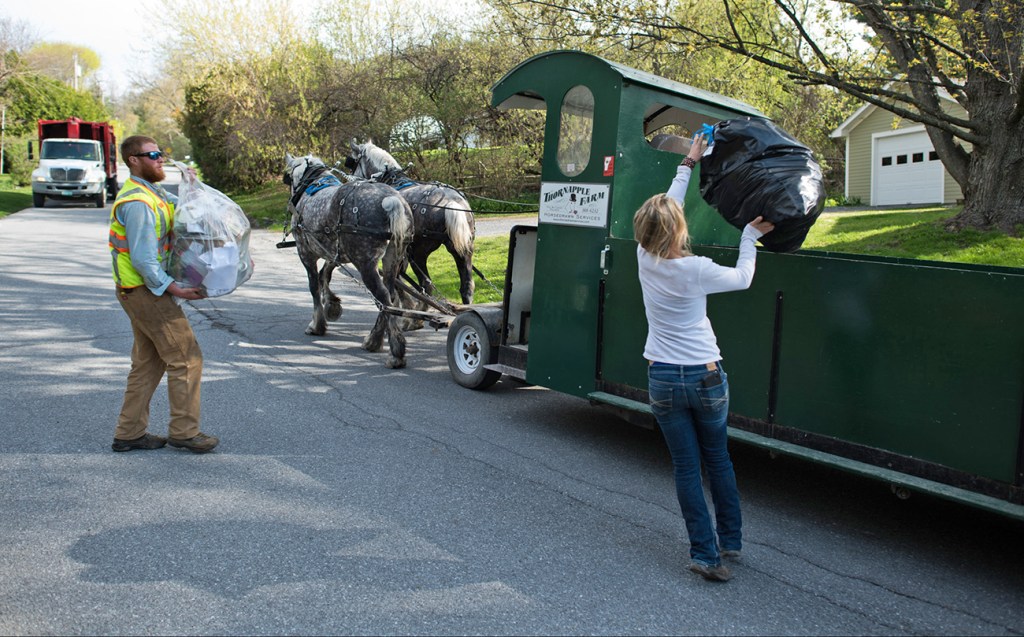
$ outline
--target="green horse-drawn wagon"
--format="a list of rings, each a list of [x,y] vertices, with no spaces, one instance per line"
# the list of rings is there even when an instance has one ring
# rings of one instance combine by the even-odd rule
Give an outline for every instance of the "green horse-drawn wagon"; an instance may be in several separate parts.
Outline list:
[[[781,254],[761,251],[753,286],[746,292],[708,297],[708,310],[729,368],[732,388],[730,435],[733,439],[887,481],[901,495],[921,490],[1024,520],[1024,270],[805,251]],[[704,124],[762,114],[746,104],[578,52],[555,51],[533,57],[513,69],[492,87],[494,106],[539,109],[547,112],[538,227],[516,227],[511,234],[503,307],[473,307],[457,316],[449,329],[448,354],[452,375],[461,385],[482,390],[505,374],[613,409],[630,420],[654,426],[647,402],[644,344],[647,329],[638,279],[631,217],[646,197],[666,189],[682,156],[658,147],[657,134],[668,131],[687,138]],[[726,264],[734,262],[740,233],[702,200],[696,176],[685,199],[694,251]]]

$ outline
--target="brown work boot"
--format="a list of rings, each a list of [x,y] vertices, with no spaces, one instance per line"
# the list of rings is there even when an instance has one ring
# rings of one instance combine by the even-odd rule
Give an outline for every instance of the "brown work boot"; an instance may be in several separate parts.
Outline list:
[[[201,433],[193,437],[186,439],[167,438],[167,443],[173,447],[184,448],[195,453],[206,453],[211,451],[220,443],[218,438]]]
[[[700,575],[710,581],[716,581],[725,582],[731,579],[731,573],[728,568],[720,564],[716,566],[710,566],[697,562],[692,562],[689,567],[691,571]]]
[[[162,448],[167,441],[165,438],[147,433],[138,438],[130,440],[125,440],[114,438],[111,448],[115,452],[125,452],[138,449],[143,450],[150,450]]]

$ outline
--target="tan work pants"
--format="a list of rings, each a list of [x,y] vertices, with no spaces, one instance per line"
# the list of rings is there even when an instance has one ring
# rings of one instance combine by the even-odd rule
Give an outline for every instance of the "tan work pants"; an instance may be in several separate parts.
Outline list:
[[[149,423],[150,400],[166,372],[170,414],[168,429],[170,438],[181,439],[191,438],[199,433],[200,407],[200,387],[202,371],[202,354],[188,319],[171,294],[156,296],[144,286],[135,288],[117,289],[117,298],[130,319],[134,336],[130,370],[123,402],[115,433],[115,439],[132,440],[145,434]]]

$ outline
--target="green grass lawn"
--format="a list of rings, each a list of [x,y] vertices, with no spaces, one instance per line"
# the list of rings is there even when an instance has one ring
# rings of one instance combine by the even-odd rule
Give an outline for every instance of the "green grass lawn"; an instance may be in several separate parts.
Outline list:
[[[804,249],[858,254],[1013,267],[1024,267],[1024,238],[1009,236],[997,231],[983,232],[968,230],[952,234],[945,230],[945,222],[959,212],[959,208],[932,207],[909,210],[884,210],[849,212],[831,212],[822,214],[811,229],[803,246]]]
[[[0,175],[0,218],[32,206],[32,197],[31,186],[17,187],[13,185],[10,175]]]
[[[279,181],[266,184],[256,191],[245,193],[227,193],[245,212],[253,228],[263,228],[282,229],[284,225],[290,218],[287,208],[290,187]]]

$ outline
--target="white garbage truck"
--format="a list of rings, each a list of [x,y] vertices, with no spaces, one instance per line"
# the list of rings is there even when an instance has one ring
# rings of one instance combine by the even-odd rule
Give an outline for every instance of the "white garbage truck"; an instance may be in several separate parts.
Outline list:
[[[108,198],[116,198],[117,190],[116,152],[115,139],[110,124],[106,122],[85,122],[75,117],[64,120],[39,120],[39,164],[32,174],[33,206],[43,207],[47,198],[66,200],[84,199],[100,208],[105,207]],[[29,157],[33,155],[31,141],[29,147]]]

